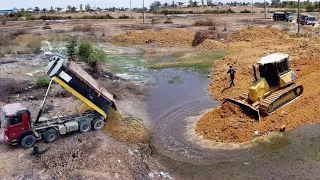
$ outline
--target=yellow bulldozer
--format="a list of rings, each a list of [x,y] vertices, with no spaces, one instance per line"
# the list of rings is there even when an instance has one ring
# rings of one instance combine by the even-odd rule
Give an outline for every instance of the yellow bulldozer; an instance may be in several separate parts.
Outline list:
[[[286,54],[278,53],[274,53],[262,58],[258,62],[258,69],[260,76],[258,79],[257,74],[256,67],[253,65],[254,80],[248,90],[241,95],[238,100],[236,99],[227,98],[224,102],[230,102],[236,104],[242,108],[250,111],[250,115],[253,115],[254,118],[260,121],[260,113],[267,115],[271,114],[280,108],[296,99],[302,95],[303,91],[303,86],[295,83],[294,81],[297,79],[297,75],[290,69],[288,61],[289,61],[289,56]]]

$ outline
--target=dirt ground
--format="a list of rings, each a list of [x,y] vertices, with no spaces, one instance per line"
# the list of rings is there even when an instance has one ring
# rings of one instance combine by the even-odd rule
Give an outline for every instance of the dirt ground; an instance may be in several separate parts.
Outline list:
[[[227,49],[232,53],[216,63],[211,76],[213,80],[208,89],[211,93],[213,98],[220,100],[228,96],[235,97],[245,90],[252,77],[250,64],[256,62],[259,58],[272,52],[281,52],[288,53],[291,58],[290,64],[292,68],[299,76],[298,82],[304,85],[305,93],[300,99],[269,117],[263,119],[264,124],[252,128],[264,134],[271,131],[277,130],[278,125],[284,124],[287,128],[293,128],[306,123],[316,122],[318,110],[314,105],[320,99],[316,89],[320,86],[317,82],[319,76],[318,72],[318,39],[293,38],[274,29],[267,29],[255,28],[248,30],[237,31],[227,39],[206,40],[196,48],[191,46],[195,33],[200,30],[208,30],[209,26],[193,26],[195,21],[201,19],[213,19],[217,23],[216,31],[227,35],[239,29],[247,29],[252,26],[270,26],[276,24],[270,19],[261,19],[261,14],[248,15],[240,14],[231,14],[227,15],[188,15],[187,17],[171,16],[173,24],[164,24],[166,17],[162,15],[151,15],[155,20],[148,19],[145,24],[141,24],[141,19],[127,20],[90,20],[50,21],[51,30],[42,29],[46,22],[39,21],[21,22],[8,22],[8,26],[0,26],[0,32],[8,33],[23,30],[22,35],[18,36],[21,41],[29,36],[38,37],[51,42],[57,41],[65,42],[68,35],[78,35],[80,40],[103,43],[113,43],[114,37],[124,37],[117,44],[141,49],[147,57],[162,54],[189,53],[185,59],[193,59],[195,52],[202,54],[202,51],[214,52],[221,49]],[[152,154],[152,143],[148,141],[148,133],[136,115],[140,115],[143,117],[145,106],[143,102],[145,87],[137,87],[128,82],[121,81],[117,84],[107,79],[100,79],[103,85],[109,86],[113,84],[111,91],[117,95],[119,111],[124,118],[115,118],[107,124],[106,131],[92,132],[83,135],[76,133],[59,139],[56,143],[50,144],[39,143],[40,149],[44,149],[45,153],[38,157],[31,156],[31,150],[25,150],[18,147],[11,147],[0,143],[0,161],[4,162],[1,166],[0,178],[7,179],[47,179],[52,177],[59,179],[157,179],[160,172],[166,170],[158,164],[157,160]],[[7,55],[0,59],[1,94],[0,99],[0,104],[11,102],[21,102],[29,108],[34,116],[36,115],[46,88],[38,89],[32,88],[36,78],[44,75],[43,68],[48,62],[46,56],[29,54],[21,55]],[[66,106],[70,107],[79,101],[64,92],[61,88],[56,85],[48,100],[47,116],[51,116],[64,111]],[[232,140],[227,133],[217,141],[225,142],[246,141],[252,138],[251,128],[240,139],[238,134],[246,124],[240,124],[238,129],[232,129]],[[205,124],[208,136],[204,138],[216,140],[216,135],[213,127],[215,114],[209,113],[202,118],[199,123]],[[227,89],[228,79],[224,72],[231,63],[237,68],[236,83],[235,88]],[[138,32],[147,32],[153,35],[151,40],[139,39],[139,43],[128,44],[127,37]],[[16,42],[6,47],[0,45],[0,50],[5,52],[22,50],[26,49],[24,43]],[[75,26],[87,24],[93,27],[89,32],[75,31]],[[13,85],[8,89],[6,84],[13,84],[10,82],[17,82],[24,85],[17,88]],[[232,110],[238,112],[237,108],[229,107],[229,109],[220,108],[224,111]],[[171,175],[177,179],[187,179],[176,174]],[[234,128],[233,124],[227,127],[224,132],[229,132],[230,128]],[[231,119],[232,115],[225,113],[226,118],[220,119]],[[225,127],[226,121],[221,121],[220,127]],[[198,132],[203,131],[201,127]],[[219,128],[217,132],[221,132]]]
[[[212,98],[221,100],[227,97],[238,98],[246,89],[250,84],[250,79],[254,79],[251,65],[256,63],[262,57],[271,53],[280,52],[289,54],[290,58],[290,67],[298,76],[297,83],[302,84],[304,88],[304,92],[302,97],[277,111],[272,115],[262,118],[261,122],[253,122],[249,119],[243,120],[237,111],[227,109],[231,114],[226,116],[226,118],[217,116],[219,112],[227,107],[224,107],[214,110],[206,115],[198,122],[196,131],[207,139],[217,140],[221,142],[241,142],[248,141],[254,138],[253,132],[257,130],[261,136],[273,131],[278,131],[282,125],[287,129],[295,128],[304,124],[308,124],[318,122],[318,110],[316,105],[319,97],[318,78],[319,54],[315,52],[319,51],[319,38],[292,38],[287,34],[272,28],[261,28],[255,27],[248,30],[239,30],[232,34],[228,38],[228,48],[232,53],[216,63],[211,75],[212,81],[208,88],[212,95]],[[229,65],[235,66],[236,70],[235,87],[229,87],[229,78],[226,73]],[[231,117],[233,120],[226,120]]]

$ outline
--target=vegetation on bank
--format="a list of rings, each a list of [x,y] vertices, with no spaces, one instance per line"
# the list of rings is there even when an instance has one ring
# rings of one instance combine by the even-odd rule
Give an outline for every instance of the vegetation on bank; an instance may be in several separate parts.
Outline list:
[[[154,69],[175,68],[182,68],[194,70],[202,74],[208,74],[210,69],[215,61],[221,59],[230,53],[228,50],[219,50],[221,51],[211,52],[210,52],[188,53],[184,55],[179,57],[175,60],[174,61],[170,61],[162,62],[150,65],[149,68]],[[192,59],[192,61],[189,60]]]

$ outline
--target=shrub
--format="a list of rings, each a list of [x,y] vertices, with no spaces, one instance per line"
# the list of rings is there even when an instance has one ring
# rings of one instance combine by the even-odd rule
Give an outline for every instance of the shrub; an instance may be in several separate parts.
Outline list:
[[[40,38],[35,38],[31,39],[28,43],[27,46],[29,48],[32,53],[37,54],[41,53],[41,46],[42,42]]]
[[[76,47],[77,49],[77,42],[78,40],[76,36],[70,36],[68,40],[68,44],[66,45],[68,58],[71,60],[75,60],[75,59],[77,52]]]
[[[192,43],[193,46],[197,46],[203,42],[207,39],[215,39],[219,37],[219,33],[217,31],[211,30],[200,30],[202,31],[197,31],[195,34],[194,39]]]
[[[50,83],[50,79],[47,77],[39,77],[35,82],[34,87],[37,88],[43,88],[48,87]]]
[[[1,19],[1,25],[6,25],[7,23],[7,22],[6,18],[2,18],[4,19]]]
[[[27,32],[25,29],[19,29],[10,34],[15,37],[16,37],[20,35],[24,35],[28,33]]]
[[[0,33],[0,46],[3,46],[12,44],[12,40],[9,34],[7,33]]]
[[[89,56],[88,61],[89,66],[90,66],[93,73],[98,73],[98,63],[101,61],[105,60],[107,57],[107,56],[104,50],[99,48],[94,47],[92,51]]]
[[[87,24],[85,25],[78,25],[74,26],[73,31],[85,32],[89,32],[93,31],[93,26],[91,24]]]
[[[78,54],[78,55],[80,59],[81,60],[86,62],[88,59],[93,50],[93,47],[91,43],[89,42],[83,42],[79,45]]]
[[[252,12],[246,9],[239,12],[242,13],[250,13]]]
[[[214,26],[217,24],[213,21],[215,20],[210,19],[208,20],[199,20],[195,21],[194,26]]]
[[[119,16],[119,19],[130,19],[130,17],[125,15],[121,15],[123,16]]]

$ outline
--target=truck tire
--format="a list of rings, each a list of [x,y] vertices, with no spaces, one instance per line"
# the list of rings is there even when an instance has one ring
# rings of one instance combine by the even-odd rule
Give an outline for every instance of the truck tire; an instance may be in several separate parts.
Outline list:
[[[49,129],[46,131],[45,132],[43,136],[45,142],[47,143],[51,143],[55,142],[58,138],[58,132],[54,129]]]
[[[91,125],[88,121],[82,120],[80,121],[79,122],[79,131],[82,133],[86,133],[90,131],[91,129]]]
[[[95,118],[92,122],[93,129],[95,130],[99,130],[103,128],[104,126],[104,121],[103,120],[99,118]]]
[[[26,149],[30,148],[34,146],[36,142],[36,138],[32,135],[28,135],[24,137],[23,137],[21,141],[21,143],[22,147]]]

